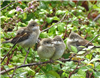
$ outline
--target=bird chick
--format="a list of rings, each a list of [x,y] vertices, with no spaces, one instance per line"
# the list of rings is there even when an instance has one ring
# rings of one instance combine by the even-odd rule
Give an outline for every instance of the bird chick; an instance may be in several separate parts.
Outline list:
[[[55,36],[53,39],[54,46],[55,48],[55,52],[51,59],[54,60],[59,59],[63,54],[65,50],[66,46],[63,40],[60,36]]]
[[[50,59],[53,55],[55,51],[54,43],[53,45],[52,43],[52,39],[48,38],[45,38],[40,41],[40,45],[37,51],[38,54],[41,59]]]
[[[72,32],[71,32],[68,38],[67,42],[67,46],[70,51],[73,51],[71,49],[71,45],[77,48],[77,51],[79,51],[83,49],[84,48],[79,46],[85,46],[89,41],[86,40],[76,33]],[[92,46],[94,44],[90,43],[89,42],[88,46]],[[86,47],[87,47],[87,46],[86,45]]]

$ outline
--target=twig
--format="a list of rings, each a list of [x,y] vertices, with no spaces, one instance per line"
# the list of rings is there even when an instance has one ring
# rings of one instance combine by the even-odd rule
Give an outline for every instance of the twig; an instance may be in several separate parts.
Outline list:
[[[14,74],[16,70],[17,66],[15,66],[12,77],[10,78],[13,78]]]
[[[10,76],[7,72],[7,74],[9,77],[10,78]],[[5,69],[4,69],[5,71],[7,70]],[[3,65],[3,67],[4,67],[4,66]]]
[[[98,35],[97,35],[90,41],[84,46],[86,46],[90,43],[97,37],[100,35],[99,33]]]
[[[2,63],[6,57],[14,47],[16,44],[13,45],[13,46],[4,57],[0,63]]]
[[[4,60],[6,57],[14,47],[15,46],[17,42],[22,36],[20,37],[19,37],[17,41],[16,41],[13,46],[4,57],[0,63],[1,64]]]
[[[79,63],[78,61],[78,64],[74,70],[70,73],[68,78],[70,78],[72,74],[73,74],[76,69],[78,69]]]
[[[49,30],[49,29],[63,21],[66,15],[66,13],[65,13],[61,20],[55,24],[41,31],[42,32]]]
[[[16,67],[16,69],[19,68],[30,66],[36,65],[40,65],[50,63],[54,63],[56,61],[45,61],[47,62],[42,62],[34,63],[26,64],[19,66]],[[10,71],[15,69],[15,67],[11,68],[6,70],[7,71],[4,70],[0,72],[0,74],[3,74]],[[61,59],[63,60],[59,60],[63,62],[68,61],[70,61],[79,62],[76,60],[65,59]]]
[[[95,21],[99,18],[100,18],[100,14],[95,18],[92,20]]]
[[[18,2],[12,2],[10,3],[1,9],[0,10],[0,11],[4,9],[12,4],[17,3]]]
[[[91,50],[96,48],[100,48],[100,46],[93,46],[93,48],[91,48]],[[85,56],[90,53],[89,51],[85,50],[86,51],[84,55]]]
[[[92,48],[100,48],[100,46],[95,46]]]
[[[89,78],[93,78],[91,77],[93,73],[93,72],[90,72],[89,74]]]

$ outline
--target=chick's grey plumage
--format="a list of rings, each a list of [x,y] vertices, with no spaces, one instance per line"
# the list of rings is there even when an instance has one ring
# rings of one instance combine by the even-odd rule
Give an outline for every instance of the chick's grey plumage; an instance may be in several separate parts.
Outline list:
[[[17,31],[17,35],[12,39],[2,42],[5,43],[10,43],[8,42],[15,44],[13,43],[17,42],[17,44],[21,45],[23,47],[32,47],[36,42],[39,36],[40,32],[38,24],[34,21],[30,21],[27,27],[23,27],[21,28]]]
[[[84,46],[90,41],[88,41],[84,39],[79,35],[77,33],[71,32],[67,41],[67,46],[70,51],[73,51],[71,49],[71,45],[76,47],[78,51],[82,50],[83,48],[79,46]],[[89,42],[88,46],[92,46],[94,44],[90,43]]]
[[[51,59],[54,60],[59,59],[63,54],[65,50],[66,46],[63,40],[60,36],[55,36],[53,39],[54,46],[55,48],[55,52]]]
[[[40,41],[40,45],[37,51],[38,54],[41,59],[50,59],[53,55],[55,51],[54,43],[53,45],[52,43],[52,39],[48,38],[45,38]]]

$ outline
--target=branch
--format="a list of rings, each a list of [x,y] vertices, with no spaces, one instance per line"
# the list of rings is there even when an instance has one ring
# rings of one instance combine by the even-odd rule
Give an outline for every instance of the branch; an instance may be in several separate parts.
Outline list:
[[[92,20],[95,21],[99,18],[100,18],[100,14],[95,18]]]
[[[65,13],[61,20],[55,24],[41,31],[42,32],[49,30],[49,29],[58,24],[62,22],[64,19],[66,15],[66,13]]]
[[[92,48],[100,48],[100,46],[95,46]]]
[[[1,64],[10,52],[14,47],[15,46],[17,42],[22,36],[20,37],[19,37],[17,41],[16,41],[13,46],[4,57],[0,63]]]
[[[10,3],[1,9],[0,10],[0,11],[4,9],[12,4],[17,3],[18,2],[12,2]]]
[[[11,78],[13,78],[14,74],[16,70],[17,66],[15,66],[13,74]]]
[[[34,63],[26,64],[19,66],[17,66],[17,68],[16,66],[12,68],[5,70],[1,71],[0,74],[4,74],[5,73],[15,69],[15,67],[16,69],[19,68],[30,66],[39,65],[50,63],[54,63],[56,61],[45,61],[47,62],[42,62]],[[62,60],[58,60],[63,62],[67,61],[71,61],[78,62],[77,60],[65,59],[60,59]]]
[[[86,46],[90,43],[96,38],[100,35],[99,33],[98,35],[97,35],[90,41],[84,46]]]
[[[11,48],[1,61],[0,64],[1,64],[10,52],[14,47],[16,44],[14,44],[12,48],[11,46]]]
[[[70,73],[68,78],[70,78],[72,74],[76,71],[77,68],[78,70],[79,63],[78,61],[78,64],[74,70]]]

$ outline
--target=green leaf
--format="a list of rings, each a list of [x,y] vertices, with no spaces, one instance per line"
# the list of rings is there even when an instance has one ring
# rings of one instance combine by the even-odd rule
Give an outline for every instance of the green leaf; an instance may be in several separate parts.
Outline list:
[[[76,20],[75,19],[72,23],[74,24],[72,25],[76,25],[74,27],[78,25],[80,23]]]
[[[27,13],[25,11],[23,14],[23,19],[26,19],[27,17]]]
[[[64,71],[61,76],[61,78],[67,78],[68,77],[68,73],[67,73]]]
[[[47,13],[48,13],[46,10],[42,9],[41,10],[42,12]]]
[[[68,62],[66,62],[65,65],[70,67],[74,66],[74,62],[72,61]]]
[[[68,1],[64,1],[63,4],[65,6],[69,5],[68,4]]]
[[[36,74],[34,73],[36,72],[28,67],[23,68],[26,69],[24,70],[28,72],[28,74],[32,75]]]
[[[17,60],[18,62],[18,57],[17,56],[13,56],[12,60],[16,62]]]
[[[0,16],[1,21],[3,21],[7,19],[7,17],[5,16]],[[2,25],[2,22],[1,23]]]
[[[23,16],[21,15],[17,16],[20,18],[23,18]]]
[[[63,28],[67,25],[64,23],[60,23],[60,25],[59,23],[57,27],[60,32],[64,32],[65,30],[65,28]]]
[[[86,58],[91,59],[92,58],[92,54],[88,54],[87,56],[86,54]]]
[[[85,8],[81,6],[78,6],[76,7],[82,10],[85,10]]]
[[[9,10],[9,14],[13,14],[17,11],[14,9],[10,11]]]
[[[41,75],[37,73],[35,76],[35,78],[46,78],[45,74],[41,74]]]
[[[10,13],[7,14],[11,15],[15,15],[13,14],[17,11],[14,9],[8,12]]]
[[[51,71],[52,69],[52,67],[49,63],[48,65],[47,63],[46,68],[47,71]]]
[[[49,35],[55,35],[56,33],[56,26],[52,26],[54,27],[50,28],[48,32],[49,32]]]
[[[18,22],[17,24],[19,27],[22,23],[23,22]]]
[[[94,76],[94,78],[100,78],[100,72],[93,72]]]
[[[96,66],[96,68],[99,72],[100,70],[100,65]]]
[[[100,58],[93,58],[89,63],[99,60],[100,60]]]
[[[5,70],[6,69],[8,69],[10,68],[6,65],[4,65]]]
[[[78,72],[78,74],[84,76],[82,77],[86,77],[86,72],[81,69],[79,69]]]
[[[71,50],[76,53],[78,52],[76,47],[71,45]]]
[[[84,54],[86,52],[84,51],[80,51],[76,54]]]
[[[40,37],[43,38],[47,38],[48,36],[49,35],[45,32],[41,32],[43,33],[40,33]]]
[[[45,2],[49,2],[51,0],[42,0]]]
[[[69,69],[70,67],[65,66],[61,68],[63,69],[61,70],[65,71]]]
[[[69,68],[76,68],[76,65],[72,62],[74,61],[69,61],[71,62],[67,62],[66,61],[65,66],[63,66],[62,70],[64,71],[68,70],[67,71],[71,69]]]
[[[42,9],[41,10],[39,13],[40,14],[47,14],[48,12],[46,10]]]
[[[59,60],[56,60],[56,62],[60,63],[60,64],[64,65],[66,64]]]
[[[50,23],[53,21],[53,17],[47,17],[46,20],[49,24]]]
[[[73,8],[75,5],[75,3],[71,1],[69,1],[69,3]]]
[[[56,16],[55,17],[54,15],[53,20],[61,20]]]
[[[87,71],[88,70],[87,66],[84,66],[79,69],[82,69],[83,71]]]
[[[45,2],[46,1],[41,2],[43,1],[40,1],[39,9],[47,9],[48,7]]]
[[[65,13],[67,11],[58,10],[57,12],[56,10],[56,15],[60,15]]]
[[[60,78],[60,76],[57,72],[50,70],[52,71],[47,72],[50,74],[56,77],[56,78]]]
[[[1,75],[1,78],[9,78],[9,76],[7,75]]]
[[[70,77],[73,78],[87,78],[79,74],[74,74]]]

